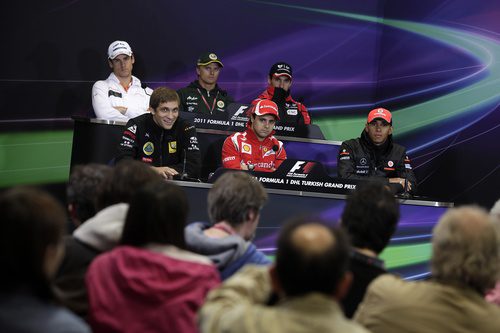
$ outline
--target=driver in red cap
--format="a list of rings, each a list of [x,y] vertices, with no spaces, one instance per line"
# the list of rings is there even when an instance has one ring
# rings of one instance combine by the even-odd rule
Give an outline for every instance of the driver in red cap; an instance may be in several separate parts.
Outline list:
[[[408,193],[414,193],[417,185],[416,179],[405,147],[393,142],[392,137],[393,130],[392,123],[392,116],[388,109],[381,108],[377,108],[370,111],[363,132],[359,138],[348,140],[343,142],[340,148],[338,158],[338,176],[342,178],[359,179],[366,179],[366,177],[385,178],[390,182],[397,193],[407,192]]]
[[[275,102],[268,100],[260,100],[251,108],[247,125],[247,129],[243,132],[237,132],[225,139],[222,150],[222,162],[224,168],[270,172],[275,171],[286,158],[286,153],[282,142],[274,137],[274,126],[276,121],[280,119],[278,112],[278,107]]]

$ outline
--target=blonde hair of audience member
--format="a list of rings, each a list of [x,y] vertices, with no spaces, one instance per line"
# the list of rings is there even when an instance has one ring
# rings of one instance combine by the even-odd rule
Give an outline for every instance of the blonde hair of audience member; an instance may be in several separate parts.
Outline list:
[[[442,283],[469,287],[484,295],[486,291],[494,287],[500,273],[500,257],[498,249],[498,239],[492,219],[484,209],[474,206],[465,206],[449,209],[441,218],[438,224],[434,229],[432,242],[433,254],[431,261],[431,268],[433,277]]]

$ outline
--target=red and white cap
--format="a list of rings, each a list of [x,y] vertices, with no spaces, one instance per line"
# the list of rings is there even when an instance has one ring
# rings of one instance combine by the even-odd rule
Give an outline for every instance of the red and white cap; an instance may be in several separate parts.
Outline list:
[[[280,119],[277,104],[270,100],[264,99],[259,101],[258,101],[252,109],[252,114],[254,114],[258,116],[262,116],[268,114],[275,116],[278,121]]]
[[[372,110],[371,110],[369,114],[367,119],[367,123],[371,123],[373,120],[380,119],[385,121],[390,124],[392,124],[392,116],[389,110],[388,110],[384,108],[377,108]]]

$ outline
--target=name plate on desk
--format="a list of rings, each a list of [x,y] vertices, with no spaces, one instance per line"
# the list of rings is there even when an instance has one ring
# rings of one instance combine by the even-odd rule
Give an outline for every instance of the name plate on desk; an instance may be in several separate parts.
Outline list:
[[[206,129],[218,130],[230,132],[240,132],[245,130],[248,119],[246,115],[249,105],[237,103],[233,103],[229,105],[225,114],[216,114],[212,115],[199,113],[187,112],[180,112],[180,117],[191,121],[197,128]],[[276,135],[281,136],[299,137],[315,139],[324,139],[324,136],[320,128],[316,125],[300,125],[278,121],[275,126]]]
[[[279,189],[308,192],[316,192],[345,195],[350,193],[355,189],[360,181],[354,180],[331,177],[327,175],[322,164],[314,161],[306,161],[286,159],[275,172],[260,172],[252,171],[251,173],[267,188]],[[222,174],[234,170],[228,169],[218,169],[208,181],[213,182]]]

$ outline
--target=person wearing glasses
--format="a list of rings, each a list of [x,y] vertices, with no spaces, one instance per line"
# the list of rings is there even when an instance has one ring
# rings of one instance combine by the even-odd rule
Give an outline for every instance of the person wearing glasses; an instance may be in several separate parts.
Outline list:
[[[181,111],[208,114],[212,115],[225,114],[229,104],[234,102],[233,98],[225,91],[221,89],[217,84],[218,78],[223,66],[222,62],[214,52],[208,52],[200,55],[197,61],[196,66],[197,80],[191,82],[188,86],[178,90],[181,102]]]
[[[116,163],[123,159],[132,159],[139,160],[152,166],[161,175],[167,179],[180,178],[198,178],[201,165],[200,151],[195,126],[188,121],[179,117],[180,98],[174,90],[164,87],[159,87],[154,90],[150,98],[149,107],[150,112],[129,120],[126,125],[118,149],[118,154],[115,158]]]
[[[341,178],[358,179],[377,178],[386,178],[391,189],[396,193],[408,193],[413,194],[416,192],[417,182],[405,147],[393,142],[392,135],[393,131],[392,120],[392,116],[389,110],[382,108],[377,108],[370,111],[364,129],[359,138],[347,140],[342,143],[337,159],[338,165],[338,176]]]

